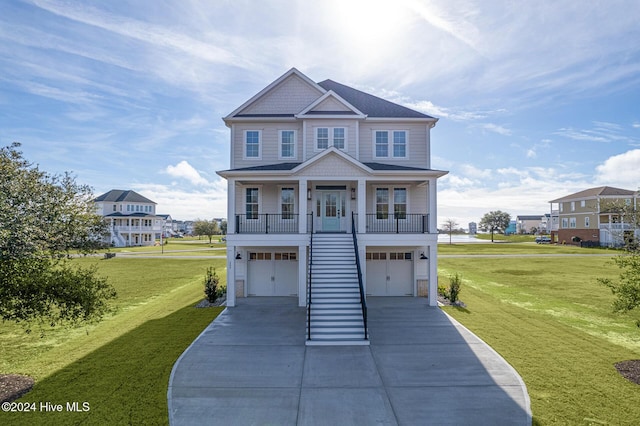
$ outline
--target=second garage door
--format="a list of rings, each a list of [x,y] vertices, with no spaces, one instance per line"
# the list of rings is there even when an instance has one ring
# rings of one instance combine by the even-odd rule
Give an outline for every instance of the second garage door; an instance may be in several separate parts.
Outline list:
[[[367,295],[376,296],[413,296],[413,259],[412,252],[366,252],[366,282]]]
[[[249,252],[248,267],[248,296],[296,296],[298,293],[298,266],[297,253],[288,251],[262,251],[260,252]]]

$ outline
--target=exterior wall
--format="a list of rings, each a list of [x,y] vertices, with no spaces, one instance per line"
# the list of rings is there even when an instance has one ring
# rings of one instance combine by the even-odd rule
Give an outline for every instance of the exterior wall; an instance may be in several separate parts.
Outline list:
[[[428,129],[425,123],[363,121],[360,126],[359,133],[360,147],[359,160],[362,162],[380,162],[399,165],[425,168],[429,168],[428,142]],[[374,132],[377,130],[407,130],[407,150],[405,158],[396,158],[392,157],[384,158],[378,158],[374,157]],[[393,148],[390,146],[390,153]]]
[[[329,97],[323,101],[312,109],[312,111],[351,111],[345,105],[333,98]]]
[[[234,127],[232,145],[232,151],[234,168],[251,167],[266,164],[272,164],[294,162],[302,162],[302,126],[300,122],[290,121],[288,122],[260,123],[249,123],[235,124]],[[257,130],[261,132],[261,158],[252,159],[244,159],[245,141],[245,130]],[[280,141],[280,130],[292,130],[296,131],[296,138],[295,157],[279,159]]]
[[[597,242],[600,240],[599,235],[599,230],[583,229],[562,229],[562,228],[558,230],[558,234],[557,243],[562,244],[570,244],[577,245],[581,244],[578,241],[577,243],[572,241],[572,237],[579,237],[583,241],[593,241]]]
[[[357,158],[356,152],[357,150],[356,146],[357,142],[356,135],[357,135],[358,121],[351,119],[306,119],[305,124],[304,142],[306,145],[306,157],[302,160],[304,161],[308,160],[323,151],[315,150],[316,129],[320,127],[326,127],[330,128],[341,127],[345,128],[345,139],[346,149],[342,151],[355,158]]]

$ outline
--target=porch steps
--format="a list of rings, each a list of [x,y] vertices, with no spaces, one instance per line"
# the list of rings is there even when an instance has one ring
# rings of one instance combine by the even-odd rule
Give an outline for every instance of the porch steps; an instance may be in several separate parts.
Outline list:
[[[348,234],[315,234],[313,238],[311,276],[312,295],[310,316],[311,320],[311,340],[306,341],[306,345],[368,345],[369,341],[364,339],[365,334],[357,272],[352,236]]]

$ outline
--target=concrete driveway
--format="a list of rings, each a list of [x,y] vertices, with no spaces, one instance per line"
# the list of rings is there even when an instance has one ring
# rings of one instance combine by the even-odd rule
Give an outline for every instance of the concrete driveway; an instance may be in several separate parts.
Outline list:
[[[171,375],[168,392],[169,419],[171,425],[406,425],[531,425],[530,403],[525,385],[514,369],[486,344],[438,308],[428,306],[423,298],[370,298],[368,300],[369,314],[370,346],[305,346],[306,309],[297,307],[297,298],[240,298],[236,307],[226,309],[193,343],[176,362]]]

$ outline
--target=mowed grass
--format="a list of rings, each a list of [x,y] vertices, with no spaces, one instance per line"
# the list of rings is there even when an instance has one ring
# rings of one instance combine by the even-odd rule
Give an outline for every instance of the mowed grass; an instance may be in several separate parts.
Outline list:
[[[596,277],[616,277],[619,272],[607,257],[560,257],[443,258],[439,260],[441,281],[447,283],[449,273],[460,272],[464,280],[460,299],[468,305],[466,309],[444,308],[453,316],[483,339],[504,357],[520,374],[527,385],[535,424],[638,424],[640,417],[640,386],[630,382],[618,374],[614,367],[615,362],[631,359],[640,359],[640,330],[634,325],[640,314],[620,315],[611,312],[612,297],[609,290],[596,282]],[[481,255],[482,246],[468,249]]]
[[[223,283],[225,279],[225,261],[221,259],[203,260],[179,259],[121,259],[99,260],[95,258],[76,259],[81,264],[97,264],[101,275],[107,276],[118,292],[118,298],[115,302],[116,312],[100,323],[76,329],[46,330],[44,337],[35,331],[27,335],[21,327],[5,323],[0,326],[0,372],[4,374],[13,373],[30,375],[36,379],[36,385],[32,391],[18,401],[36,404],[37,412],[23,413],[0,413],[0,424],[164,424],[168,423],[166,391],[172,366],[180,355],[205,327],[221,312],[222,308],[197,309],[192,306],[204,298],[203,279],[207,267],[214,266]],[[88,403],[89,412],[66,412],[66,402]],[[63,404],[63,413],[40,411],[40,403]]]

